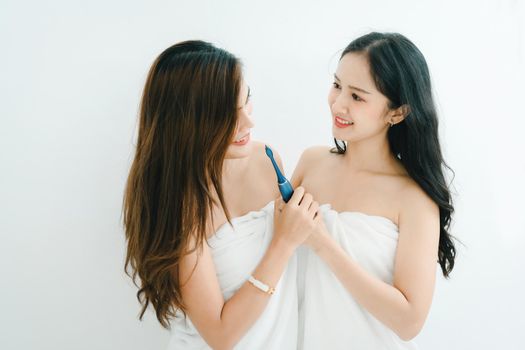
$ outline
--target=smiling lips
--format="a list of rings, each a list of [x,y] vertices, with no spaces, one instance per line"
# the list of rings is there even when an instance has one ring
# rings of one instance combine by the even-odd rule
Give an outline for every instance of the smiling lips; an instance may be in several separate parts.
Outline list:
[[[250,133],[248,133],[240,139],[237,140],[232,143],[233,145],[237,145],[240,146],[245,145],[249,142],[250,138]]]
[[[341,118],[337,116],[335,116],[335,125],[339,128],[345,128],[349,126],[354,124],[354,122],[344,119]]]

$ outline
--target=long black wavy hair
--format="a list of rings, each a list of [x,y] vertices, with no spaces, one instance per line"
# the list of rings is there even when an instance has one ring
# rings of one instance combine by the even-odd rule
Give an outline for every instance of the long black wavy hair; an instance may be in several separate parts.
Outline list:
[[[438,118],[432,94],[430,75],[426,61],[422,53],[411,41],[401,34],[372,32],[354,40],[342,52],[340,59],[348,53],[363,53],[367,56],[372,77],[378,90],[389,99],[389,108],[394,109],[404,105],[409,106],[409,115],[401,122],[389,128],[387,135],[391,151],[401,161],[408,173],[439,207],[440,219],[440,232],[438,260],[444,276],[448,277],[453,268],[456,255],[456,248],[449,232],[452,215],[454,211],[450,190],[444,176],[444,169],[454,172],[444,161],[438,137]],[[334,153],[342,154],[346,153],[346,142],[335,139]]]

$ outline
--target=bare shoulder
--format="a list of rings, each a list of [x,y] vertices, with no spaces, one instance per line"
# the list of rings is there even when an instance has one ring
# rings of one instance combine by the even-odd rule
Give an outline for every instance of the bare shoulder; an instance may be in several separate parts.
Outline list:
[[[419,184],[412,179],[410,177],[404,181],[401,187],[401,210],[400,215],[405,217],[418,216],[421,218],[430,218],[439,219],[439,207],[431,197],[421,188]]]
[[[252,149],[251,160],[250,159],[251,164],[250,171],[251,177],[257,185],[257,188],[262,191],[261,195],[266,194],[278,195],[278,188],[275,181],[276,177],[272,163],[268,157],[265,150],[266,145],[272,150],[273,156],[280,169],[284,174],[284,166],[278,151],[270,144],[258,141],[254,141]]]
[[[404,183],[402,187],[403,192],[403,196],[405,204],[414,203],[413,205],[417,207],[423,205],[426,207],[437,207],[437,206],[430,196],[425,192],[415,180],[408,178]]]
[[[311,169],[313,166],[320,165],[326,160],[331,158],[335,155],[329,151],[333,148],[332,147],[323,145],[321,146],[313,146],[308,148],[304,150],[297,164],[296,170],[300,176],[304,175],[305,169]]]
[[[272,145],[258,141],[252,141],[252,145],[253,144],[251,157],[255,164],[264,168],[267,168],[270,163],[269,159],[266,154],[265,148],[266,144],[272,151],[274,157],[279,166],[283,168],[282,160],[279,153]]]
[[[318,145],[310,147],[303,151],[298,164],[306,163],[307,165],[310,163],[314,163],[323,159],[325,159],[331,155],[330,151],[333,147],[322,145]]]
[[[314,146],[310,147],[303,151],[297,164],[294,171],[292,178],[292,185],[296,187],[302,184],[307,169],[313,169],[314,166],[320,166],[333,155],[330,151],[332,147],[323,145],[321,146]]]

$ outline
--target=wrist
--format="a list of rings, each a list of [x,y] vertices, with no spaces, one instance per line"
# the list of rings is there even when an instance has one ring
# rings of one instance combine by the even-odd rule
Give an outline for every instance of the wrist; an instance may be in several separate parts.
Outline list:
[[[271,242],[270,245],[269,249],[274,250],[280,254],[282,254],[286,256],[291,256],[295,250],[296,246],[291,242],[285,238],[284,238],[279,235],[278,237],[274,236],[274,237]]]
[[[311,250],[315,252],[318,255],[322,255],[322,254],[330,251],[332,243],[334,243],[330,236],[322,234],[318,234],[320,235],[313,235],[311,236],[312,240],[309,240],[308,244]]]

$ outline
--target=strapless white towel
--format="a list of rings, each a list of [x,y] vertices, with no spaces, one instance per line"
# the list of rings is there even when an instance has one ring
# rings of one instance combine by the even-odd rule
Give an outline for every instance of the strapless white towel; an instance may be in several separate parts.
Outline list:
[[[305,247],[300,247],[298,264],[299,274],[298,279],[300,324],[298,344],[298,349],[311,350],[327,349],[334,350],[344,349],[369,350],[419,349],[413,341],[405,342],[356,302],[325,263],[316,254]],[[329,233],[352,258],[371,274],[387,283],[392,284],[393,280],[395,255],[398,239],[398,228],[395,223],[385,217],[369,215],[357,212],[337,212],[328,204],[323,204],[320,208]]]
[[[273,234],[273,220],[274,202],[272,201],[263,208],[232,219],[233,228],[227,223],[220,227],[217,231],[208,241],[210,246],[218,280],[225,300],[229,299],[247,280],[261,260],[271,241]],[[236,345],[233,349],[266,350],[297,349],[298,306],[297,295],[297,258],[294,253],[276,287],[276,291],[271,297],[264,311],[256,322]],[[210,349],[191,322],[189,318],[184,319],[180,312],[178,317],[171,322],[171,335],[168,350],[191,349]]]

